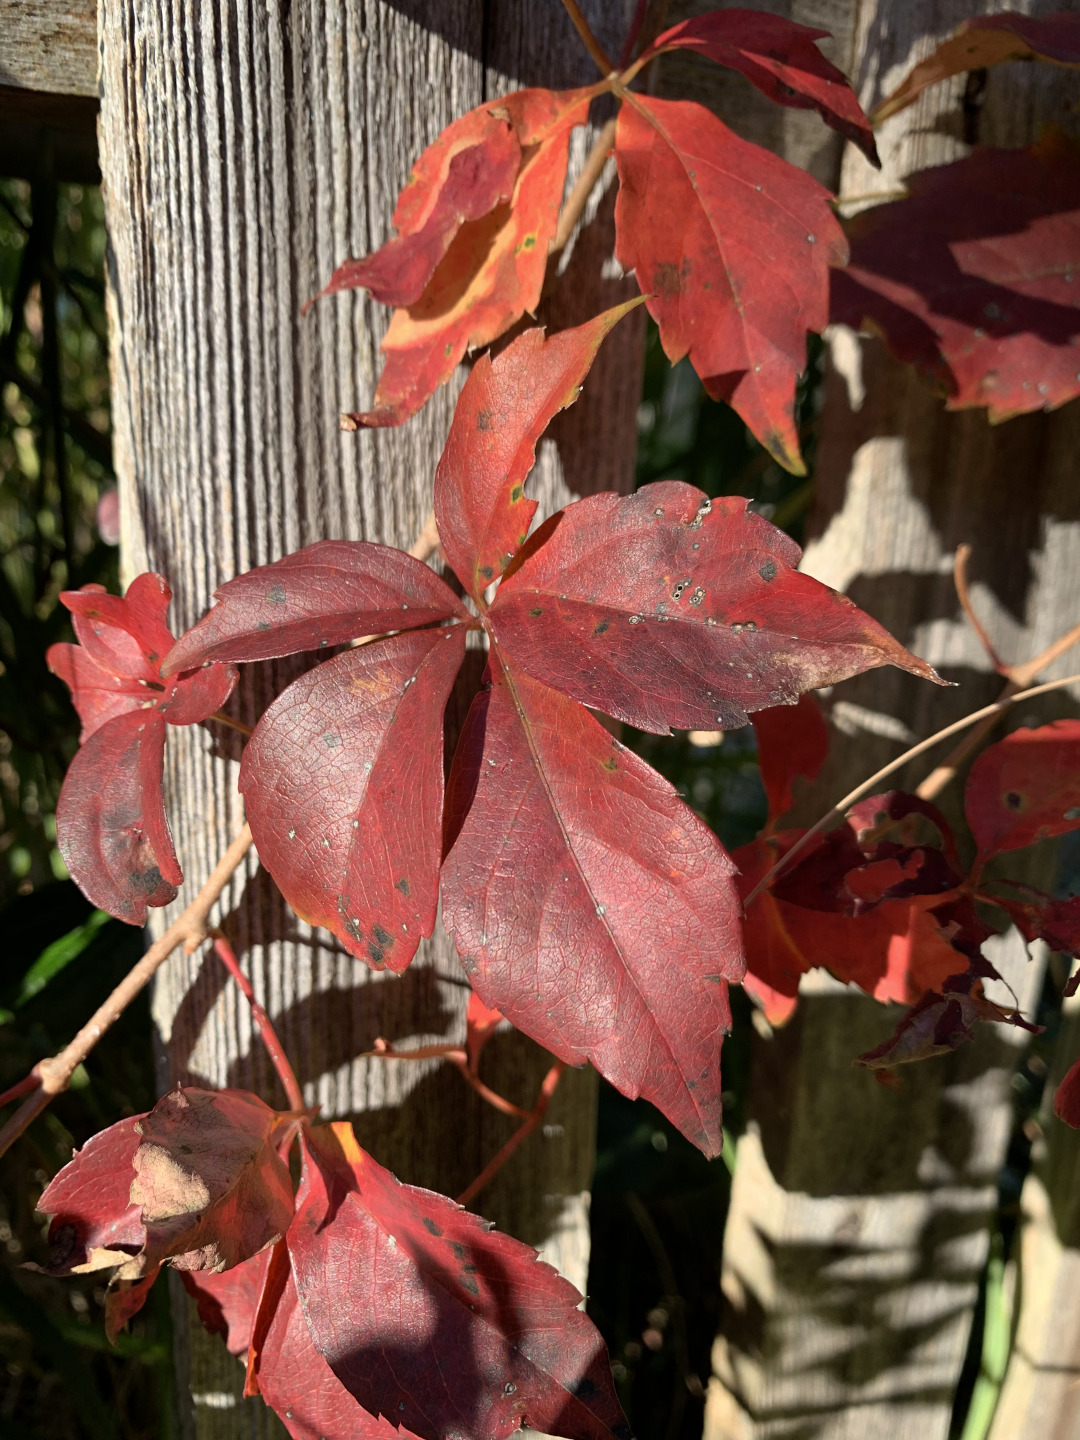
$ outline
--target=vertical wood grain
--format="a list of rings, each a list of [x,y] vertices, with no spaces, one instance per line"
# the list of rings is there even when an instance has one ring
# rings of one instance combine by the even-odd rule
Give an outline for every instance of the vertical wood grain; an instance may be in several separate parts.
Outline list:
[[[339,296],[300,312],[344,258],[373,250],[390,235],[393,204],[415,157],[455,116],[520,80],[562,87],[592,77],[557,0],[480,5],[471,0],[268,0],[100,0],[101,140],[109,257],[115,444],[126,578],[148,567],[164,572],[174,589],[173,629],[190,625],[229,576],[324,537],[410,544],[430,510],[433,473],[464,372],[400,430],[342,434],[337,415],[371,403],[388,312],[365,297]],[[362,1143],[406,1180],[456,1194],[485,1164],[513,1128],[437,1064],[358,1060],[380,1034],[402,1046],[462,1038],[467,984],[441,926],[403,978],[378,976],[291,914],[254,860],[224,895],[219,914],[280,1032],[309,1098],[328,1117],[352,1115]],[[478,1203],[486,1215],[543,1250],[584,1289],[588,1257],[587,1192],[592,1165],[596,1077],[569,1071],[542,1127]],[[213,958],[176,956],[160,975],[152,1002],[162,1053],[160,1080],[249,1086],[273,1098],[276,1087],[242,1002]],[[533,489],[549,511],[580,487],[630,489],[642,359],[640,321],[617,330],[580,403],[579,429],[545,442]],[[243,820],[236,785],[240,748],[233,733],[209,724],[170,734],[166,791],[189,892],[200,883]],[[255,1433],[271,1422],[238,1399],[236,1364],[194,1330],[184,1338],[199,1437]],[[485,1078],[521,1104],[530,1104],[549,1059],[521,1035],[497,1036],[485,1058]],[[618,298],[620,284],[602,277],[614,240],[604,207],[581,247],[573,300],[583,319]],[[298,666],[283,662],[243,671],[240,710],[252,722]],[[589,13],[610,29],[633,7],[594,2]],[[610,441],[582,448],[593,430]]]

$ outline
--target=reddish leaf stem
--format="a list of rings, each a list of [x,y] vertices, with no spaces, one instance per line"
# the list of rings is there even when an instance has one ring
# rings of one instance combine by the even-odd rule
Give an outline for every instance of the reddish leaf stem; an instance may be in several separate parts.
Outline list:
[[[206,921],[210,910],[251,847],[252,837],[249,827],[245,824],[195,898],[159,940],[155,942],[66,1047],[56,1055],[38,1062],[31,1072],[35,1087],[0,1131],[0,1156],[4,1153],[50,1103],[54,1096],[67,1089],[74,1071],[177,947],[183,943],[191,951],[207,937]]]
[[[615,66],[599,42],[585,18],[576,0],[562,0],[563,5],[586,48],[605,79],[615,71]]]
[[[0,1108],[28,1092],[37,1088],[39,1081],[36,1075],[33,1071],[0,1095]]]
[[[812,839],[865,795],[869,794],[885,779],[940,742],[989,717],[995,717],[1012,704],[1080,682],[1080,673],[1069,676],[1004,697],[948,726],[915,745],[875,773],[840,800],[806,832],[799,839],[777,862],[755,886],[744,902],[744,911],[806,847]]]
[[[467,1052],[458,1046],[441,1044],[420,1047],[407,1051],[398,1051],[381,1038],[376,1040],[374,1049],[361,1058],[372,1058],[414,1060],[442,1058],[452,1064],[480,1097],[502,1113],[519,1118],[529,1118],[532,1113],[515,1104],[488,1087],[469,1069]]]
[[[520,1145],[542,1121],[565,1068],[563,1062],[557,1061],[548,1072],[542,1084],[534,1109],[478,1176],[457,1198],[459,1204],[467,1205],[482,1191],[494,1176],[505,1164]]]
[[[276,1034],[269,1016],[256,998],[249,978],[245,975],[229,942],[221,931],[215,930],[213,944],[215,952],[239,987],[248,1003],[254,1021],[286,1094],[290,1109],[299,1112],[306,1109],[303,1094],[294,1071]]]

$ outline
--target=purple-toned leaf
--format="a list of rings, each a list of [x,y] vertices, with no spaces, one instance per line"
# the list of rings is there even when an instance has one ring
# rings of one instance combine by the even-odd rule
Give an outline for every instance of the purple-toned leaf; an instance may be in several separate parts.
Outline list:
[[[94,731],[73,759],[64,780],[56,815],[58,848],[73,879],[95,905],[127,923],[145,925],[148,906],[163,906],[173,901],[183,877],[177,861],[165,810],[162,786],[165,721],[155,710],[139,710],[113,718]]]
[[[306,1138],[304,1173],[287,1242],[300,1303],[314,1343],[344,1386],[366,1410],[429,1440],[439,1440],[451,1433],[465,1440],[505,1440],[522,1425],[579,1440],[630,1440],[616,1397],[603,1342],[591,1321],[578,1309],[579,1293],[524,1244],[491,1230],[486,1223],[440,1195],[401,1184],[360,1149],[349,1125],[341,1123],[311,1131]]]
[[[809,28],[768,12],[732,9],[714,11],[680,22],[660,36],[641,57],[642,62],[666,51],[683,49],[698,53],[721,65],[739,71],[770,99],[785,106],[817,110],[826,123],[857,145],[875,165],[879,163],[871,126],[845,76],[821,54],[814,41],[828,37],[828,31]]]
[[[448,835],[455,841],[443,869],[443,917],[476,993],[510,1021],[568,1063],[591,1062],[624,1093],[649,1099],[709,1156],[721,1150],[720,1046],[730,1024],[726,982],[740,980],[744,969],[732,864],[716,839],[665,780],[613,738],[587,711],[523,673],[495,667],[490,686],[473,703],[452,769],[447,801]]]
[[[406,633],[346,651],[297,679],[265,712],[245,749],[239,781],[259,855],[293,909],[304,919],[333,931],[349,951],[377,969],[404,970],[422,938],[431,934],[437,907],[443,789],[443,710],[464,655],[465,625]]]
[[[736,728],[746,723],[749,712],[796,701],[800,694],[887,663],[935,681],[936,673],[845,597],[797,570],[799,547],[735,496],[712,501],[692,487],[675,481],[646,485],[628,498],[608,493],[584,498],[557,515],[539,531],[519,569],[502,583],[489,614],[500,639],[519,666],[582,702],[646,730],[666,734],[669,728]]]
[[[230,580],[214,593],[218,603],[171,648],[161,672],[167,676],[214,661],[255,661],[338,644],[366,635],[421,627],[446,618],[467,618],[467,614],[449,587],[423,563],[398,550],[366,542],[322,541]]]

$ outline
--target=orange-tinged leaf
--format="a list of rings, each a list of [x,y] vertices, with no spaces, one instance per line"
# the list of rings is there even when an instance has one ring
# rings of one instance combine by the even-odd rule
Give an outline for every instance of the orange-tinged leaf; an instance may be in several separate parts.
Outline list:
[[[437,141],[421,155],[398,202],[392,221],[399,233],[373,255],[360,260],[349,260],[337,269],[321,296],[363,287],[382,303],[406,307],[417,302],[457,233],[466,222],[480,220],[496,206],[510,202],[521,163],[521,145],[507,117],[498,113],[497,106],[485,105],[467,113],[441,133]]]
[[[347,428],[397,425],[416,412],[436,387],[448,379],[468,349],[485,346],[537,305],[564,190],[570,131],[587,119],[588,103],[600,87],[564,92],[526,89],[499,100],[497,111],[506,115],[522,149],[522,162],[510,201],[462,224],[436,268],[422,295],[406,308],[396,310],[381,347],[387,359],[370,411],[342,417]]]
[[[1059,720],[1035,729],[1018,729],[982,753],[971,767],[965,791],[965,810],[979,849],[980,862],[1000,852],[1026,847],[1040,839],[1057,836],[1080,827],[1080,720]]]
[[[524,495],[525,481],[534,464],[536,442],[554,415],[577,399],[582,383],[604,338],[621,318],[641,301],[635,300],[613,308],[588,323],[546,338],[542,329],[529,329],[514,340],[494,361],[483,355],[473,368],[460,397],[435,479],[434,505],[443,551],[467,590],[478,601],[491,581],[500,577],[525,540],[538,503]]]
[[[1060,13],[1035,17],[1012,11],[969,19],[962,22],[955,34],[938,46],[934,52],[915,66],[896,89],[878,106],[872,117],[873,124],[879,124],[912,104],[926,88],[959,73],[981,69],[1012,60],[1042,60],[1065,66],[1080,67],[1080,14]]]
[[[287,1243],[302,1311],[315,1345],[346,1389],[368,1411],[429,1440],[453,1434],[465,1440],[505,1440],[522,1425],[579,1440],[628,1440],[629,1432],[616,1399],[604,1344],[592,1323],[578,1308],[579,1293],[528,1247],[496,1231],[443,1196],[402,1184],[359,1148],[349,1124],[313,1128],[305,1138],[303,1175]],[[258,1381],[265,1394],[265,1352]]]
[[[875,165],[879,163],[871,127],[843,73],[823,56],[814,42],[828,36],[829,32],[804,26],[769,12],[735,9],[714,11],[680,22],[660,36],[641,57],[641,64],[666,51],[684,49],[703,55],[720,65],[739,71],[770,99],[785,106],[816,110],[827,123],[857,145]]]
[[[345,652],[301,676],[265,711],[244,751],[239,780],[258,854],[294,910],[310,923],[332,930],[349,952],[377,969],[404,970],[435,923],[441,855],[443,783],[443,711],[465,651],[466,626],[410,631]]]
[[[673,363],[688,354],[708,393],[731,404],[779,464],[803,474],[794,416],[796,378],[806,365],[806,332],[823,329],[828,319],[829,267],[846,263],[848,245],[830,206],[830,194],[805,172],[735,135],[709,111],[694,103],[665,101],[635,94],[623,105],[618,117],[616,156],[621,184],[616,202],[617,256],[625,268],[634,269],[668,357]]]
[[[475,991],[470,991],[466,1017],[467,1030],[466,1043],[469,1064],[473,1074],[477,1072],[481,1053],[485,1045],[505,1018],[500,1011],[486,1005]]]
[[[985,406],[992,422],[1037,409],[1054,409],[1080,393],[1080,146],[1064,135],[1051,133],[1028,150],[978,150],[956,162],[920,172],[909,179],[909,197],[865,211],[851,223],[852,259],[848,269],[833,276],[831,316],[834,321],[879,332],[898,359],[914,364],[927,381],[946,396],[949,410]]]
[[[187,1087],[168,1093],[140,1123],[142,1140],[134,1156],[130,1200],[140,1206],[147,1237],[145,1256],[152,1261],[167,1259],[178,1269],[219,1271],[245,1261],[285,1232],[293,1211],[293,1194],[289,1171],[277,1150],[294,1119],[278,1114],[252,1094],[240,1091],[208,1091]]]

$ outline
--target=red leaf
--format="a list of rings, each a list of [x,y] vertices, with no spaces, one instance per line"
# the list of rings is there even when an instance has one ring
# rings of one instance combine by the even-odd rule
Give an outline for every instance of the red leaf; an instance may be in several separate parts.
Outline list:
[[[797,700],[799,694],[889,662],[929,680],[938,676],[843,596],[796,570],[800,549],[736,496],[711,501],[691,486],[672,481],[646,485],[627,498],[607,493],[584,498],[554,517],[538,533],[519,569],[502,583],[491,609],[491,621],[513,658],[533,675],[585,703],[645,730],[666,734],[669,728],[735,728],[747,723],[747,712]]]
[[[299,1301],[285,1244],[273,1247],[249,1368],[248,1393],[259,1393],[276,1412],[294,1440],[410,1440],[409,1432],[367,1413],[350,1394],[315,1347]]]
[[[796,779],[815,780],[829,753],[829,731],[818,702],[810,693],[803,695],[795,706],[784,705],[760,710],[753,717],[758,750],[758,762],[768,802],[770,820],[784,815],[794,804],[793,786]]]
[[[251,1339],[256,1311],[263,1286],[272,1249],[264,1249],[248,1259],[221,1273],[182,1270],[180,1277],[186,1289],[197,1302],[199,1319],[210,1334],[222,1335],[230,1354],[246,1355]]]
[[[525,1245],[490,1230],[485,1222],[441,1196],[401,1184],[360,1149],[347,1123],[316,1129],[306,1137],[304,1173],[287,1242],[303,1313],[315,1344],[345,1387],[369,1412],[405,1426],[425,1440],[440,1440],[449,1433],[474,1440],[504,1440],[522,1425],[583,1440],[630,1436],[614,1394],[603,1340],[578,1306],[579,1293]],[[267,1356],[260,1365],[261,1388]]]
[[[559,93],[540,89],[519,91],[480,108],[500,120],[507,117],[521,147],[522,161],[509,204],[497,204],[482,217],[462,224],[417,301],[395,312],[381,347],[387,359],[370,411],[342,417],[347,427],[398,425],[414,413],[437,387],[448,379],[468,349],[486,346],[539,303],[550,241],[554,236],[564,189],[570,131],[586,121],[589,102],[601,87]],[[418,162],[434,175],[442,172],[441,148],[448,132]]]
[[[462,392],[435,479],[434,504],[443,551],[469,593],[479,601],[488,585],[502,574],[523,543],[538,503],[524,496],[524,484],[534,462],[536,442],[554,414],[574,402],[599,347],[614,325],[640,301],[636,300],[609,310],[586,324],[546,339],[541,328],[529,329],[517,338],[493,361],[485,355],[477,361]]]
[[[335,271],[322,296],[362,287],[384,304],[408,306],[419,300],[440,261],[465,222],[480,220],[498,205],[510,202],[521,163],[521,147],[509,121],[488,104],[467,113],[444,130],[435,143],[420,156],[398,201],[392,221],[399,234],[387,242],[377,253],[362,260],[348,260]]]
[[[618,117],[616,156],[621,184],[616,201],[617,257],[625,268],[635,270],[650,313],[658,322],[664,351],[673,363],[688,353],[709,394],[732,405],[777,462],[803,474],[794,417],[796,376],[806,367],[806,331],[823,329],[828,319],[828,266],[845,264],[848,244],[829,204],[830,194],[805,172],[733,134],[713,113],[694,103],[664,101],[634,94],[624,103]]]
[[[1080,1129],[1080,1058],[1073,1065],[1059,1084],[1054,1096],[1053,1109],[1056,1117],[1074,1129]]]
[[[968,19],[929,56],[917,64],[903,81],[874,112],[873,121],[878,124],[907,107],[928,87],[958,73],[982,69],[1011,60],[1045,59],[1060,65],[1080,66],[1080,15],[1063,13],[1036,17],[1014,11]]]
[[[465,650],[465,626],[409,632],[344,652],[297,679],[264,713],[244,751],[239,781],[259,856],[293,909],[311,924],[322,925],[338,936],[348,951],[378,969],[404,970],[422,938],[432,933],[437,905],[443,790],[443,711]]]
[[[142,1138],[137,1127],[146,1116],[127,1117],[90,1138],[48,1184],[36,1208],[50,1217],[49,1242],[52,1250],[47,1272],[58,1275],[88,1272],[128,1263],[140,1254],[146,1239],[139,1206],[130,1201],[130,1188],[134,1179],[133,1158]]]
[[[448,833],[455,840],[443,871],[443,917],[474,988],[484,1001],[561,1058],[576,1065],[588,1058],[620,1091],[649,1099],[710,1156],[721,1150],[719,1046],[730,1025],[726,981],[741,979],[743,966],[731,864],[715,837],[662,779],[577,705],[518,671],[495,667],[491,685],[473,703],[451,772],[447,801]]]
[[[1056,408],[1080,392],[1075,348],[1080,342],[1080,318],[1073,279],[1080,253],[1080,153],[1075,142],[1053,132],[1030,150],[978,150],[960,161],[920,172],[909,180],[909,198],[866,211],[851,223],[852,261],[846,272],[833,276],[832,319],[857,328],[869,325],[900,359],[914,364],[929,382],[945,392],[950,410],[985,405],[993,422],[1031,410]]]
[[[817,110],[826,122],[857,145],[875,165],[879,164],[871,126],[842,72],[825,59],[814,42],[829,35],[827,31],[807,27],[767,12],[734,9],[712,12],[678,23],[659,37],[640,58],[643,62],[667,50],[687,49],[703,55],[721,65],[739,71],[770,99],[785,106]]]
[[[107,1288],[105,1302],[105,1336],[111,1344],[115,1344],[120,1332],[125,1328],[132,1317],[142,1309],[149,1297],[149,1292],[159,1275],[162,1265],[155,1263],[143,1274],[134,1278],[124,1278],[119,1274],[114,1276]]]
[[[233,667],[214,667],[193,675],[178,676],[171,684],[163,682],[159,662],[174,642],[164,620],[172,594],[162,576],[148,573],[135,577],[124,598],[108,595],[100,585],[88,585],[79,591],[62,593],[60,598],[72,614],[78,645],[63,643],[51,646],[46,657],[50,668],[67,683],[83,724],[80,739],[83,744],[108,720],[137,709],[157,709],[174,725],[201,721],[224,704],[237,680]]]
[[[478,1071],[479,1059],[485,1045],[505,1018],[500,1011],[487,1006],[474,991],[470,991],[466,1017],[467,1032],[466,1043],[469,1065],[474,1074]]]
[[[1011,1024],[1037,1034],[1040,1027],[1030,1025],[1017,1013],[1006,1012],[977,993],[968,993],[968,976],[956,976],[954,985],[946,985],[944,993],[930,991],[904,1015],[893,1035],[880,1045],[856,1058],[854,1065],[874,1069],[917,1061],[948,1053],[974,1038],[973,1025],[978,1021]]]
[[[293,1118],[279,1115],[251,1093],[230,1090],[213,1092],[188,1087],[168,1093],[141,1122],[142,1141],[134,1155],[131,1200],[142,1207],[142,1221],[146,1230],[146,1258],[156,1260],[168,1258],[177,1269],[220,1271],[250,1258],[285,1232],[293,1212],[293,1191],[288,1169],[277,1151]]]
[[[56,813],[58,847],[72,878],[94,905],[131,924],[145,925],[148,907],[171,903],[183,878],[175,854],[164,806],[162,787],[165,721],[155,710],[140,710],[114,717],[94,731],[73,758],[64,781]]]
[[[1059,720],[1035,729],[1019,729],[982,753],[972,766],[965,791],[965,805],[968,822],[979,848],[979,864],[997,853],[1026,847],[1040,839],[1059,835],[1080,827],[1080,720]]]
[[[256,661],[343,643],[357,637],[394,630],[418,628],[446,618],[469,618],[447,585],[423,563],[398,550],[366,542],[322,541],[232,579],[215,592],[216,605],[173,646],[162,669],[166,676],[213,660]]]

